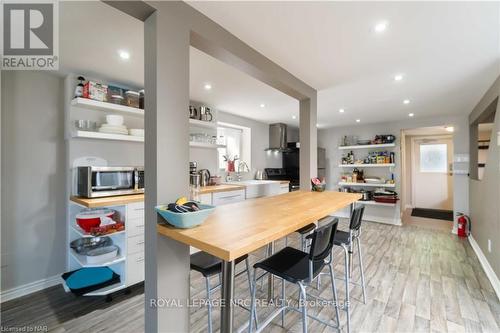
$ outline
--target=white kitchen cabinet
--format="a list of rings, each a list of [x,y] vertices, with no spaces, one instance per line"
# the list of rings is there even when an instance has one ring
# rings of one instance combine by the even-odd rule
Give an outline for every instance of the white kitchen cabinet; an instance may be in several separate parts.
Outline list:
[[[245,200],[245,190],[235,190],[237,191],[216,192],[212,194],[212,203],[215,207],[216,206],[233,203],[238,202]]]
[[[126,265],[126,278],[127,282],[126,283],[128,286],[144,281],[145,275],[144,253],[139,252],[134,254],[127,256]]]
[[[288,183],[287,183],[280,184],[280,187],[279,194],[288,193],[289,191],[289,185]]]
[[[200,195],[200,202],[203,204],[212,205],[212,193],[205,193]]]
[[[127,238],[127,254],[144,253],[144,247],[145,243],[144,238],[144,234],[143,234]]]

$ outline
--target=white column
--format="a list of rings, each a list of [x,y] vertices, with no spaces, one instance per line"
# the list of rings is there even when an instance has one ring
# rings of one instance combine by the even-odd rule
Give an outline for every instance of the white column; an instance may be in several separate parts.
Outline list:
[[[152,307],[150,301],[158,298],[167,299],[176,299],[185,303],[189,298],[189,247],[157,234],[156,227],[158,217],[154,209],[156,205],[174,201],[177,197],[188,194],[188,186],[189,144],[188,140],[189,70],[189,32],[181,18],[171,15],[167,9],[153,13],[145,22],[145,173],[146,177],[145,188],[145,245],[146,276],[145,283],[145,332],[189,332],[189,309],[185,307]]]
[[[301,190],[309,190],[311,187],[310,179],[317,176],[317,126],[316,128],[317,120],[317,94],[308,99],[301,100],[299,104],[300,106],[300,184]]]

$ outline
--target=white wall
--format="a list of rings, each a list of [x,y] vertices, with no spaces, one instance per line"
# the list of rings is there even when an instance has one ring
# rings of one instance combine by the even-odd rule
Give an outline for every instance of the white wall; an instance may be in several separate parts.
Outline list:
[[[44,72],[18,71],[2,71],[2,138],[1,142],[2,166],[2,201],[1,222],[2,254],[1,285],[2,291],[59,274],[65,270],[66,242],[66,232],[65,209],[67,199],[65,195],[66,178],[65,161],[63,104],[62,97],[63,88],[62,79]]]
[[[272,168],[279,168],[282,164],[281,154],[277,154],[265,151],[269,144],[269,125],[265,123],[219,111],[217,114],[217,120],[223,122],[246,127],[251,128],[251,139],[252,143],[251,152],[251,172],[245,175],[245,178],[253,178],[257,169]],[[218,174],[223,176],[217,167],[217,151],[210,149],[194,148],[190,148],[190,160],[198,162],[198,169],[208,169],[213,174]]]
[[[343,171],[338,166],[342,155],[345,151],[337,149],[344,135],[356,135],[361,139],[369,139],[378,134],[394,134],[397,138],[396,142],[397,147],[392,150],[396,153],[397,166],[394,171],[397,186],[396,190],[401,196],[401,167],[399,143],[400,143],[401,130],[414,128],[446,125],[453,126],[455,130],[453,134],[454,150],[454,154],[461,153],[468,153],[469,149],[468,138],[468,125],[466,116],[447,116],[449,117],[418,118],[414,118],[403,121],[375,124],[357,125],[346,127],[337,127],[326,129],[320,129],[318,133],[318,146],[326,148],[327,170],[326,175],[328,189],[337,189],[336,183],[338,183],[340,175]],[[454,195],[454,211],[468,213],[468,177],[463,175],[453,175]],[[379,175],[381,171],[369,170],[366,174]],[[360,154],[360,152],[355,152],[355,154]]]

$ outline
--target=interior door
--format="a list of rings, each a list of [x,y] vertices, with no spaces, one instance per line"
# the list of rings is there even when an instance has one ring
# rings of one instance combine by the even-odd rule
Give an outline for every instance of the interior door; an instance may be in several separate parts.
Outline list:
[[[412,160],[412,197],[413,207],[449,210],[452,210],[453,197],[452,170],[451,166],[453,153],[452,138],[430,138],[414,139],[413,143]]]

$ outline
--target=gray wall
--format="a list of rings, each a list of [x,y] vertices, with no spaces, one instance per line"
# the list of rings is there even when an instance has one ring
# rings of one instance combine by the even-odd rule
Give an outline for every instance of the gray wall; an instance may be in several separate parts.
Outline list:
[[[484,176],[482,181],[470,179],[470,215],[472,222],[472,235],[484,254],[496,275],[500,278],[500,209],[499,205],[500,191],[500,181],[499,173],[500,165],[498,139],[497,133],[500,131],[500,105],[493,105],[496,109],[495,119],[488,153],[488,157],[484,171]],[[479,121],[483,121],[484,112],[500,94],[500,76],[490,88],[472,111],[469,117],[469,121],[471,125]],[[477,143],[474,137],[471,142],[474,146],[470,151],[477,155]],[[488,252],[488,240],[492,241],[492,251]]]
[[[344,135],[356,135],[361,139],[370,139],[376,134],[394,134],[397,138],[397,147],[393,150],[396,154],[397,165],[394,171],[397,184],[396,190],[401,196],[401,166],[399,145],[401,133],[401,130],[423,127],[446,125],[454,126],[455,130],[453,134],[454,154],[464,153],[468,153],[468,128],[466,116],[450,116],[446,117],[418,118],[403,121],[386,123],[359,125],[346,127],[337,127],[326,129],[320,129],[318,132],[318,146],[326,148],[327,168],[326,176],[327,180],[327,186],[331,189],[336,188],[340,175],[343,171],[336,165],[340,164],[342,153],[347,152],[337,149]],[[453,175],[454,197],[454,202],[453,206],[455,211],[468,213],[468,178],[463,175]],[[370,174],[378,176],[377,172],[383,171],[369,170]]]
[[[64,121],[62,100],[63,84],[61,78],[42,72],[14,71],[2,71],[2,112],[1,117],[2,199],[1,224],[2,252],[1,291],[56,275],[64,271],[66,251],[65,192],[66,181],[65,174]]]

